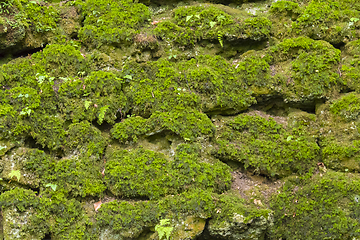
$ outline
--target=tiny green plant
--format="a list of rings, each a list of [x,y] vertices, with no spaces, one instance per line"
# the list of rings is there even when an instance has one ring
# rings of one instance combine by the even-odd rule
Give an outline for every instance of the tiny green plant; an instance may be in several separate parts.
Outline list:
[[[91,101],[85,101],[84,105],[86,110],[88,110],[89,106],[90,108]]]
[[[127,79],[132,80],[132,76],[130,75],[125,75],[123,78]]]
[[[57,186],[58,185],[49,183],[44,186],[46,187],[52,187],[50,188],[54,191],[56,191]]]
[[[186,17],[186,22],[188,22],[193,16],[194,15],[190,15]]]
[[[223,46],[224,48],[223,43],[223,34],[219,32],[218,33],[218,40],[222,48]]]
[[[101,109],[100,107],[100,111],[98,119],[99,124],[102,124],[103,121],[105,116],[106,111],[109,107],[107,104],[105,107],[104,105]]]
[[[169,239],[172,231],[173,231],[173,227],[169,226],[170,224],[170,219],[161,219],[159,225],[158,223],[155,227],[156,232],[157,231],[159,236],[159,240],[163,239],[164,235],[165,236],[167,240]]]
[[[355,23],[360,20],[359,18],[351,18],[350,20],[351,22],[355,22]]]
[[[20,170],[12,170],[9,174],[9,178],[11,179],[15,176],[19,182],[21,175]]]
[[[20,113],[20,115],[26,115],[26,113],[29,117],[32,111],[30,108],[27,107],[23,109],[22,110]]]
[[[217,23],[218,22],[211,21],[210,23],[210,27],[213,28]]]

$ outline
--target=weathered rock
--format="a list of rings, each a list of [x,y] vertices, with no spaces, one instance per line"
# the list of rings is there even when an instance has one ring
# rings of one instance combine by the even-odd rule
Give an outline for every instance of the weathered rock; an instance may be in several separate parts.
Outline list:
[[[2,214],[3,212],[3,228],[4,240],[13,240],[17,239],[26,240],[42,240],[46,233],[40,231],[36,232],[29,232],[27,228],[31,217],[34,213],[33,209],[30,208],[23,212],[18,211],[16,207],[11,208],[3,209]]]
[[[234,213],[232,218],[229,218],[225,220],[219,220],[213,219],[209,221],[208,229],[210,236],[218,239],[241,240],[264,240],[266,232],[273,226],[273,218],[272,214],[269,214],[268,217],[261,216],[253,219],[246,219],[246,217],[237,213]]]
[[[318,120],[321,128],[320,131],[320,139],[319,143],[322,149],[322,160],[326,167],[336,170],[345,171],[353,171],[360,172],[360,160],[358,156],[359,152],[360,137],[358,127],[360,123],[360,95],[356,93],[349,93],[342,96],[330,103],[324,104],[317,109]]]
[[[200,218],[192,216],[187,216],[183,221],[176,223],[173,229],[171,236],[172,239],[183,240],[190,240],[194,239],[200,235],[203,231],[205,227],[206,221],[205,219]]]
[[[214,156],[223,161],[233,161],[240,162],[246,168],[254,169],[255,172],[267,175],[271,177],[277,176],[281,177],[289,175],[293,172],[300,173],[306,172],[311,166],[315,166],[319,157],[319,148],[316,142],[317,132],[316,133],[315,115],[310,114],[299,111],[290,113],[288,117],[281,117],[271,116],[263,112],[257,111],[241,114],[236,117],[220,117],[214,121],[217,126],[216,146],[213,151]]]
[[[13,151],[9,154],[2,157],[0,161],[0,176],[1,178],[6,179],[17,182],[24,185],[34,188],[38,188],[39,186],[40,180],[35,173],[26,169],[25,165],[31,153],[34,149],[25,148],[21,147]]]

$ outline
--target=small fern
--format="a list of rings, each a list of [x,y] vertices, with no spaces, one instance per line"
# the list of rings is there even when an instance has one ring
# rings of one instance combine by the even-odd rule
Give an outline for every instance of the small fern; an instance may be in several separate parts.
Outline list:
[[[155,226],[155,230],[157,231],[159,236],[159,240],[160,240],[165,236],[167,240],[169,240],[171,232],[172,232],[174,227],[170,227],[168,226],[170,223],[170,219],[162,219],[159,224]]]
[[[220,32],[218,32],[218,40],[222,48],[223,46],[224,48],[223,43],[223,34]]]
[[[103,121],[105,116],[106,110],[110,107],[107,105],[105,106],[103,106],[100,110],[99,116],[98,119],[98,123],[101,124],[102,124]]]

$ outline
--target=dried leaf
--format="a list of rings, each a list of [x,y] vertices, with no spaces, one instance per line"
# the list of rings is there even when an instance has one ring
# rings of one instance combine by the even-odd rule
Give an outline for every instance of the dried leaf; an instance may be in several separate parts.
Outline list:
[[[94,203],[94,207],[95,211],[99,211],[97,210],[101,207],[102,203],[101,200],[98,202]]]

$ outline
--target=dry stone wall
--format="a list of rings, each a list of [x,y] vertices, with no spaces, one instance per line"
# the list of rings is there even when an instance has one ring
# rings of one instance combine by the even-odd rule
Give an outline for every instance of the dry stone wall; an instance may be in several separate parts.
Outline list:
[[[69,239],[106,240],[217,239],[221,240],[360,239],[360,133],[358,128],[360,123],[360,2],[356,0],[269,0],[261,1],[223,0],[196,1],[130,0],[90,0],[58,1],[0,0],[0,239],[51,240]]]

